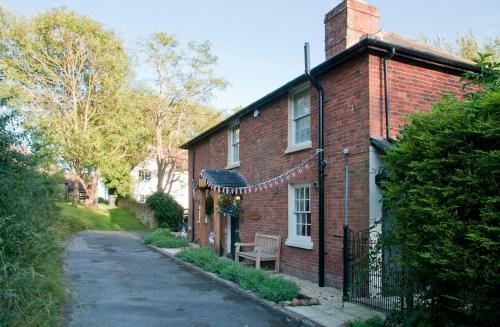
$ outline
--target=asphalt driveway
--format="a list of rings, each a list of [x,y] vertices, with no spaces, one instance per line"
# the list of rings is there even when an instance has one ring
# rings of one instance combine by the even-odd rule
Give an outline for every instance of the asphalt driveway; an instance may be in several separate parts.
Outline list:
[[[139,234],[123,232],[100,232],[88,231],[75,234],[68,242],[65,264],[65,274],[72,292],[71,300],[65,311],[65,319],[68,326],[251,326],[294,326],[290,321],[253,301],[200,274],[188,270],[171,259],[160,254],[143,245]]]

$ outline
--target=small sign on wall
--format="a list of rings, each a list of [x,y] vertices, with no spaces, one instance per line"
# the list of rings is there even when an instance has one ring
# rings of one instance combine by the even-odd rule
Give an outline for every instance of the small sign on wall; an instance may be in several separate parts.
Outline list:
[[[259,220],[261,218],[261,214],[258,212],[252,211],[254,212],[249,212],[247,216],[249,218],[247,219],[254,220]]]

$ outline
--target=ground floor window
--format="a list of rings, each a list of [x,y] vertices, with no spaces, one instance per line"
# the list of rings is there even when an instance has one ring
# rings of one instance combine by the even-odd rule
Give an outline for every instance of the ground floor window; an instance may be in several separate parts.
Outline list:
[[[288,238],[284,245],[299,247],[307,249],[312,249],[313,246],[311,238],[311,184],[289,184],[288,201],[288,215],[289,219]]]
[[[147,195],[140,195],[139,198],[139,202],[141,203],[145,203],[148,197]]]

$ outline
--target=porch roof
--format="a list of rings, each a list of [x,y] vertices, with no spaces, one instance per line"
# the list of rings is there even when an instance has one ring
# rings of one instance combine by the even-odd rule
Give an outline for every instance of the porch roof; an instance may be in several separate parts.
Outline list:
[[[204,169],[201,176],[207,179],[209,185],[215,185],[223,187],[246,187],[247,185],[245,178],[236,170],[214,169]]]
[[[374,146],[376,150],[382,153],[386,153],[388,151],[392,148],[392,144],[389,142],[387,140],[374,137],[371,137],[370,139],[370,143]]]

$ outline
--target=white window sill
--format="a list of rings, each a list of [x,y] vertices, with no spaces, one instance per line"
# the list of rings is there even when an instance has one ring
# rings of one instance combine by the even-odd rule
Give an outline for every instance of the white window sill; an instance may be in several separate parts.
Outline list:
[[[313,249],[313,245],[312,241],[299,240],[288,238],[285,243],[285,246],[295,247],[305,249],[311,250]]]
[[[231,169],[240,167],[240,162],[235,162],[237,163],[231,163],[226,166],[225,169]]]
[[[296,145],[292,145],[294,146],[289,147],[285,150],[285,154],[301,151],[307,149],[311,149],[312,147],[312,142],[310,141],[308,142],[303,143]]]

